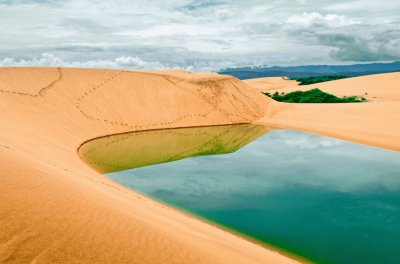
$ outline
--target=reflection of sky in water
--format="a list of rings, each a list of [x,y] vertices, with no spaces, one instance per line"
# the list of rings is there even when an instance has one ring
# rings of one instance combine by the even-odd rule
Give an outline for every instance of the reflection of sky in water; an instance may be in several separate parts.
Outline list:
[[[306,257],[320,263],[364,263],[397,263],[400,258],[400,225],[400,153],[302,132],[286,130],[274,130],[232,154],[188,158],[183,160],[109,174],[110,177],[123,184],[154,197],[203,216],[209,219],[269,243]]]
[[[283,130],[276,130],[269,133],[234,153],[226,155],[194,157],[177,162],[168,163],[111,174],[112,178],[141,191],[159,197],[166,195],[173,196],[175,200],[190,200],[198,206],[204,207],[223,208],[227,206],[241,206],[240,195],[265,195],[269,193],[283,191],[287,189],[303,187],[322,189],[328,191],[359,193],[383,191],[400,191],[400,156],[398,152],[389,151],[312,134],[297,131]],[[208,203],[211,198],[214,202]]]

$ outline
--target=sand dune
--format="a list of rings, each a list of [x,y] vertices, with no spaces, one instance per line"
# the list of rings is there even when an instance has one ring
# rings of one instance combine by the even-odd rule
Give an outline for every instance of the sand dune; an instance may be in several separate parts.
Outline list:
[[[71,69],[25,68],[1,68],[0,73],[0,187],[0,263],[7,263],[174,263],[295,263],[291,259],[257,245],[157,203],[116,184],[89,168],[77,155],[77,148],[85,141],[99,136],[136,130],[187,126],[244,123],[258,119],[264,115],[267,100],[235,78],[213,74],[195,74],[184,72],[145,72]]]
[[[326,92],[334,94],[341,97],[346,96],[356,96],[363,97],[370,101],[386,102],[387,101],[400,101],[400,73],[386,73],[384,74],[380,74],[343,79],[315,84],[299,86],[296,81],[285,80],[280,77],[262,78],[245,80],[244,82],[256,89],[263,91],[268,91],[271,93],[277,92],[281,93],[282,92],[287,93],[295,91],[303,91],[318,88]]]
[[[395,150],[400,150],[400,73],[388,73],[344,79],[317,84],[272,90],[270,92],[288,92],[318,88],[338,96],[362,96],[370,101],[366,103],[352,104],[290,104],[271,101],[268,108],[267,113],[263,118],[259,120],[259,123],[299,129],[363,143]],[[251,84],[250,80],[246,83]]]
[[[268,114],[263,118],[258,121],[258,123],[267,125],[278,126],[285,128],[291,128],[330,136],[365,144],[395,150],[400,150],[400,102],[371,103],[339,104],[300,104],[278,103],[269,103],[270,107]]]
[[[386,102],[340,105],[298,105],[277,103],[235,78],[211,73],[193,73],[182,71],[165,71],[161,72],[42,68],[0,68],[0,184],[0,263],[76,263],[295,263],[296,261],[231,234],[146,198],[111,181],[91,169],[79,158],[77,150],[83,142],[101,136],[139,130],[258,122],[312,131],[400,150],[399,125],[400,108],[398,102]],[[386,79],[379,76],[379,82],[385,89],[393,85],[386,83]]]
[[[243,82],[256,89],[261,92],[269,91],[273,91],[274,92],[278,90],[296,87],[298,86],[298,82],[294,80],[289,80],[288,78],[284,77],[266,77],[264,78],[258,78],[243,80]]]

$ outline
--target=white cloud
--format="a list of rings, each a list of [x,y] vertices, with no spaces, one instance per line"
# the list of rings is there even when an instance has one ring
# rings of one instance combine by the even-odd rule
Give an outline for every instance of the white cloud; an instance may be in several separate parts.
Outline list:
[[[350,0],[348,1],[335,1],[335,3],[324,6],[323,9],[338,12],[354,13],[357,12],[367,11],[371,13],[377,12],[381,12],[383,11],[389,14],[393,11],[399,8],[400,4],[398,0],[379,0],[379,3],[375,0]]]
[[[350,19],[342,15],[332,14],[328,14],[324,16],[319,13],[315,12],[314,12],[309,13],[305,12],[301,15],[295,15],[288,18],[287,23],[292,24],[308,27],[315,24],[326,25],[330,27],[339,27],[353,25],[357,24],[361,24],[361,22],[356,20]]]
[[[18,60],[11,58],[5,58],[0,61],[0,66],[48,66],[46,67],[55,66],[85,68],[104,68],[141,69],[166,69],[166,67],[157,61],[153,61],[147,62],[137,57],[126,56],[118,57],[112,60],[103,60],[99,59],[95,60],[89,60],[81,62],[77,61],[66,61],[52,54],[47,53],[43,53],[40,57],[37,57],[30,60],[23,60],[25,59]]]
[[[323,63],[337,63],[350,60],[345,56],[331,56],[338,45],[323,43],[314,35],[319,34],[344,34],[361,40],[366,36],[373,42],[381,42],[380,37],[386,30],[400,29],[398,13],[400,6],[400,1],[383,0],[379,7],[373,7],[370,0],[363,6],[357,1],[337,0],[334,5],[316,0],[298,0],[295,5],[291,0],[273,1],[254,0],[244,1],[220,0],[216,1],[204,0],[139,1],[135,0],[98,1],[88,0],[26,0],[12,1],[0,1],[0,61],[15,61],[12,63],[39,63],[77,65],[109,65],[109,67],[127,67],[126,64],[118,63],[117,59],[121,57],[139,58],[145,62],[130,65],[173,68],[177,67],[198,70],[215,70],[225,66],[233,67],[239,66],[311,64],[316,62]],[[386,44],[390,54],[396,55],[392,47],[396,47],[397,41]],[[43,59],[41,53],[53,54],[57,59]],[[95,48],[103,50],[95,53],[87,51]],[[366,56],[362,53],[362,58],[379,58],[379,56]],[[362,7],[364,12],[358,11]]]
[[[323,137],[309,133],[307,133],[296,131],[286,130],[288,131],[282,131],[278,130],[276,131],[272,131],[269,136],[274,140],[279,141],[281,145],[285,145],[288,147],[295,149],[320,149],[332,147],[342,145],[343,141],[338,139],[327,137]]]

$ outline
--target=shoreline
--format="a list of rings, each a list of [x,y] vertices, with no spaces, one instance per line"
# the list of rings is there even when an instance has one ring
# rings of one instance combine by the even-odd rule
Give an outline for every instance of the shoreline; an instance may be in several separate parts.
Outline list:
[[[102,135],[104,136],[99,136],[86,140],[80,144],[79,145],[76,150],[79,157],[79,152],[82,146],[92,141],[103,138],[119,135],[121,135],[139,132],[145,132],[150,131],[148,132],[155,131],[159,131],[163,130],[176,129],[197,128],[208,127],[219,127],[223,126],[232,125],[232,124],[227,123],[225,124],[207,125],[193,126],[189,126],[185,127],[185,126],[169,128],[159,128],[140,130],[126,131],[112,134]],[[236,123],[233,125],[236,125],[253,124],[244,122],[242,123]]]
[[[246,234],[213,221],[193,212],[191,212],[180,207],[163,201],[152,196],[146,194],[135,189],[121,184],[115,181],[111,178],[106,175],[109,173],[102,173],[98,172],[83,160],[87,166],[91,168],[104,177],[111,180],[118,187],[126,189],[133,193],[137,193],[163,206],[171,209],[187,217],[195,219],[212,227],[214,227],[234,236],[245,240],[251,243],[259,246],[267,250],[271,251],[289,258],[300,263],[305,264],[309,264],[313,262],[302,256],[293,253],[289,251],[270,244],[252,237]],[[90,142],[94,141],[98,139],[111,137],[117,135],[123,135],[132,133],[149,132],[166,130],[177,130],[191,128],[218,127],[228,126],[233,124],[216,124],[218,125],[197,126],[181,127],[177,127],[165,129],[166,128],[144,130],[140,130],[130,131],[102,136],[97,137],[87,140],[80,144],[77,150],[77,155],[81,158],[80,154],[80,149],[86,144]],[[239,125],[250,124],[255,124],[253,123],[238,123],[233,126]],[[273,126],[267,126],[269,128]]]
[[[138,193],[144,197],[153,201],[163,206],[171,209],[189,218],[194,219],[208,225],[213,228],[217,228],[222,231],[253,244],[269,251],[271,251],[295,261],[302,264],[310,264],[314,262],[302,256],[294,254],[282,248],[280,248],[257,239],[233,229],[222,225],[212,221],[200,215],[189,211],[179,207],[165,202],[161,200],[154,197],[148,195],[133,188],[130,188],[119,183],[111,179],[112,182],[118,186],[129,190],[134,193]],[[110,179],[105,173],[104,176]]]
[[[396,152],[400,151],[400,147],[396,146],[393,146],[393,144],[382,143],[361,139],[357,136],[351,137],[347,135],[343,135],[342,133],[338,132],[332,132],[328,130],[308,128],[300,125],[284,125],[277,122],[277,123],[260,120],[260,121],[253,123],[256,124],[268,126],[272,126],[278,129],[296,130],[318,135],[334,138],[354,143],[362,145],[366,145],[371,147],[383,149],[390,151],[396,151]]]
[[[236,78],[215,74],[176,72],[146,72],[56,68],[0,68],[2,89],[0,93],[0,139],[0,152],[1,190],[3,197],[0,201],[0,220],[5,224],[0,227],[0,244],[8,244],[0,252],[0,262],[10,259],[19,262],[35,262],[47,263],[75,261],[105,263],[129,263],[139,259],[146,263],[153,264],[169,262],[190,264],[219,263],[299,263],[292,259],[180,213],[129,189],[116,184],[108,178],[94,171],[79,158],[77,151],[82,142],[104,135],[118,134],[134,130],[164,129],[182,127],[264,122],[347,132],[346,127],[353,122],[354,115],[346,117],[350,111],[363,119],[348,129],[363,125],[354,134],[368,141],[375,138],[364,131],[381,134],[380,140],[398,135],[397,124],[391,125],[386,113],[394,114],[390,105],[368,106],[366,110],[348,108],[322,108],[296,107],[277,104]],[[315,114],[315,109],[327,112],[321,121]],[[328,126],[331,120],[341,121],[335,126]]]
[[[145,197],[154,201],[164,206],[172,209],[190,218],[194,218],[213,227],[217,228],[235,236],[242,238],[249,242],[260,246],[268,250],[274,251],[300,263],[313,263],[312,261],[300,255],[297,255],[289,251],[270,244],[252,237],[246,234],[213,221],[208,219],[205,217],[175,205],[168,203],[130,187],[125,186],[111,179],[112,182],[118,186],[140,194]],[[340,136],[340,134],[330,133],[326,131],[319,131],[314,129],[300,128],[275,124],[269,124],[265,122],[254,122],[252,123],[239,123],[234,125],[249,124],[260,124],[267,127],[274,127],[274,129],[293,130],[305,131],[310,133],[335,138],[363,145],[367,145],[378,148],[394,151],[400,151],[390,146],[382,145],[361,140],[356,137],[352,138],[350,137]],[[87,140],[81,144],[77,150],[78,155],[81,147],[86,144],[97,139],[110,137],[116,135],[121,135],[133,133],[147,132],[163,130],[176,130],[188,128],[216,127],[229,125],[231,124],[218,124],[220,125],[201,126],[177,127],[166,129],[154,129],[146,130],[130,131],[102,136]],[[100,174],[110,179],[107,175],[108,173]]]
[[[295,129],[342,139],[368,145],[392,150],[400,152],[400,102],[377,102],[355,103],[333,104],[296,104],[276,102],[274,100],[271,105],[270,113],[253,123],[257,124],[270,125],[272,126]]]
[[[130,263],[139,260],[144,263],[185,263],[189,264],[218,263],[299,263],[294,260],[176,211],[115,183],[108,178],[97,173],[83,162],[77,154],[77,147],[87,140],[103,135],[115,134],[136,130],[161,129],[166,128],[247,123],[262,116],[266,107],[265,98],[232,77],[213,74],[204,74],[157,72],[136,72],[55,68],[1,68],[0,81],[3,85],[0,100],[2,112],[0,116],[0,144],[9,148],[0,148],[1,191],[3,198],[0,202],[0,221],[6,223],[0,227],[0,244],[8,243],[6,248],[0,250],[0,262],[10,259],[20,262],[32,262],[50,263],[75,261],[97,263]],[[59,78],[61,73],[63,79],[52,86],[48,86]],[[36,96],[44,87],[50,87],[46,92]]]

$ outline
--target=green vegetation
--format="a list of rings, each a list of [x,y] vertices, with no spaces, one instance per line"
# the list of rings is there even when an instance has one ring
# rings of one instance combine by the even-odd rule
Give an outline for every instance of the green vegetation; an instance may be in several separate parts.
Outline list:
[[[336,96],[332,94],[327,93],[317,88],[311,90],[305,91],[297,91],[286,94],[282,93],[275,92],[272,96],[270,93],[266,92],[262,93],[268,96],[277,101],[291,103],[352,103],[363,102],[367,100],[364,98],[359,99],[358,97],[354,96],[341,98]]]
[[[322,76],[306,77],[290,78],[299,82],[299,85],[306,85],[324,82],[341,79],[348,78],[349,78],[348,76],[340,75],[331,75],[329,76]]]

